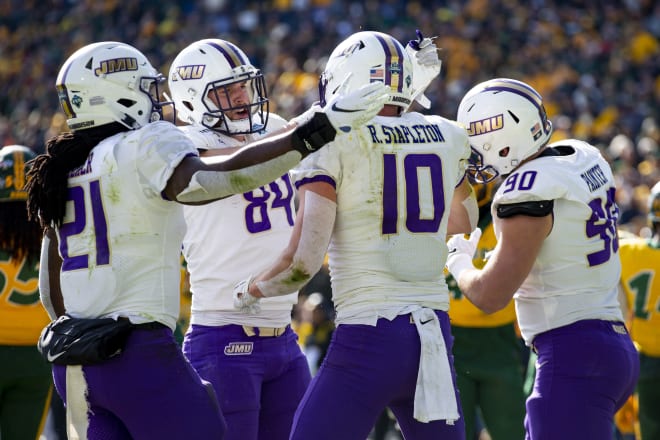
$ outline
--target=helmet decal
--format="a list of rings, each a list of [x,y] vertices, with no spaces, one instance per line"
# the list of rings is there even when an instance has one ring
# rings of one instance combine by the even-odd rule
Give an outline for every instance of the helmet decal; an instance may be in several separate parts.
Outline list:
[[[502,129],[504,125],[504,118],[502,113],[497,115],[480,120],[474,121],[470,121],[469,125],[467,129],[469,136],[476,136]]]
[[[360,40],[349,46],[341,52],[336,55],[339,57],[346,57],[353,54],[356,51],[361,49],[365,47],[364,42]]]
[[[176,82],[179,78],[182,80],[192,80],[199,79],[203,77],[206,66],[202,64],[203,65],[190,65],[176,66],[175,70],[176,74],[171,75],[171,80]]]
[[[94,73],[96,76],[100,76],[114,73],[130,71],[138,71],[138,62],[136,58],[132,57],[124,57],[122,58],[111,59],[105,60],[101,60],[98,67],[94,69]]]

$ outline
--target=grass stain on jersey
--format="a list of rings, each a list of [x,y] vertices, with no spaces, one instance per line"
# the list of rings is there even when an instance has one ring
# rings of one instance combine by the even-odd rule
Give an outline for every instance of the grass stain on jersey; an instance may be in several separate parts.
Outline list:
[[[295,285],[302,281],[306,281],[311,278],[310,274],[300,265],[294,265],[291,271],[291,275],[285,280],[283,282],[288,285],[290,284]]]
[[[253,188],[257,188],[260,186],[258,181],[256,181],[253,178],[242,175],[236,174],[232,174],[230,178],[231,185],[233,189],[250,187]],[[241,191],[236,191],[239,192]]]
[[[105,192],[105,194],[109,199],[112,203],[119,203],[121,198],[120,195],[120,182],[117,181],[113,179],[110,184],[107,188]]]

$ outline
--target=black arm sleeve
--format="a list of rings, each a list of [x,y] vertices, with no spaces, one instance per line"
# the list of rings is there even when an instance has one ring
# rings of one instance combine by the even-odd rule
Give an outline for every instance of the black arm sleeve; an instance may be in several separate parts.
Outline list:
[[[535,217],[543,217],[552,213],[554,204],[554,200],[547,200],[543,201],[524,202],[509,204],[498,205],[496,209],[498,218],[508,218],[517,215],[525,215]]]
[[[291,137],[292,147],[301,153],[303,157],[319,149],[329,142],[333,141],[336,135],[336,130],[329,121],[326,114],[322,112],[316,112],[310,120],[300,126],[297,127]]]

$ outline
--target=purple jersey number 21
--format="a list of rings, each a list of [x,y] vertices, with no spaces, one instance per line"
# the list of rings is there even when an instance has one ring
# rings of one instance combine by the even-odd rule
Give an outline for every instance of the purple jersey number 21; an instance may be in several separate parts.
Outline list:
[[[92,220],[94,231],[94,239],[96,259],[96,266],[109,264],[110,256],[106,218],[100,191],[100,184],[98,180],[89,181],[89,196],[85,198],[85,190],[82,185],[73,186],[68,189],[67,202],[73,202],[73,220],[62,224],[59,229],[60,242],[59,249],[63,260],[62,271],[89,268],[89,254],[70,256],[68,238],[80,234],[85,230],[88,221],[85,206],[86,201],[91,204]]]

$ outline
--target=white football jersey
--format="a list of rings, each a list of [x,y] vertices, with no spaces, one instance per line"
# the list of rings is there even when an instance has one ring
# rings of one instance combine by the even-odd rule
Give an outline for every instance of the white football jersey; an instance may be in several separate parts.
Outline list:
[[[68,180],[69,193],[64,222],[56,231],[59,239],[59,251],[63,261],[60,279],[66,309],[72,316],[89,318],[127,316],[135,323],[158,321],[174,329],[179,312],[180,247],[185,227],[182,206],[177,203],[165,200],[161,194],[177,165],[187,156],[198,154],[191,142],[172,124],[162,121],[149,124],[138,130],[124,132],[108,138],[92,149],[86,162],[70,172]]]
[[[616,226],[618,211],[615,201],[615,184],[610,167],[596,148],[582,141],[565,140],[549,145],[562,151],[564,155],[548,155],[537,158],[523,165],[505,179],[499,187],[492,204],[492,213],[496,235],[500,220],[495,212],[499,205],[533,201],[554,200],[552,231],[545,240],[529,275],[514,297],[520,329],[525,340],[529,345],[536,334],[585,319],[623,320],[617,298],[617,284],[621,273]]]
[[[190,283],[192,295],[191,324],[212,325],[238,324],[243,325],[280,327],[290,324],[292,305],[297,302],[297,291],[286,295],[261,300],[261,313],[249,316],[233,307],[233,291],[235,284],[268,268],[288,244],[295,218],[294,190],[289,175],[285,175],[275,181],[249,192],[232,196],[203,206],[184,206],[184,212],[187,229],[183,244],[183,251],[190,274]],[[240,147],[248,142],[280,129],[287,121],[276,115],[270,113],[267,131],[251,137],[244,142],[201,126],[190,126],[180,127],[200,150]]]
[[[296,185],[311,181],[326,181],[334,184],[337,192],[337,215],[328,252],[334,304],[337,310],[336,323],[375,325],[379,317],[391,318],[420,306],[448,311],[448,290],[443,273],[447,255],[446,234],[450,208],[454,190],[464,176],[464,166],[470,152],[466,131],[454,122],[438,116],[427,116],[411,111],[399,117],[377,116],[360,130],[338,136],[334,142],[306,158],[292,173]]]

